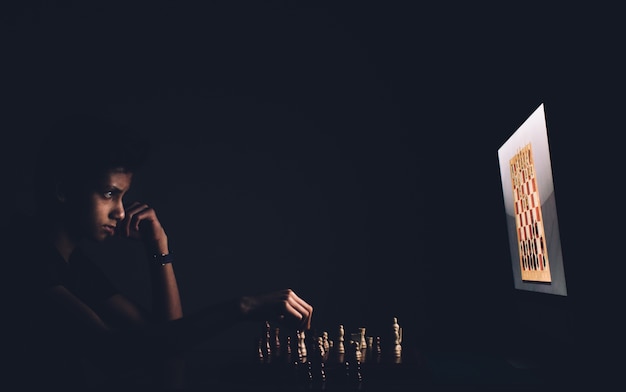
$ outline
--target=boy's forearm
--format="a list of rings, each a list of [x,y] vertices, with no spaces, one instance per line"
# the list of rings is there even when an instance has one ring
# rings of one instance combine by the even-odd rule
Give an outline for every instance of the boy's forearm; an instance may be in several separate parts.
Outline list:
[[[163,265],[151,265],[152,305],[154,316],[159,320],[175,320],[183,317],[182,305],[173,266],[171,263]]]

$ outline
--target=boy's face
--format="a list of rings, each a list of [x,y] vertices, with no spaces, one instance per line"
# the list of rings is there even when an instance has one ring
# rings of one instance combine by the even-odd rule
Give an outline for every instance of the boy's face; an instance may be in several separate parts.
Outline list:
[[[115,234],[117,224],[125,218],[125,210],[122,202],[124,196],[130,187],[132,179],[132,173],[120,171],[109,171],[97,185],[93,190],[87,193],[87,202],[79,223],[82,228],[83,233],[88,237],[97,241],[102,241]]]

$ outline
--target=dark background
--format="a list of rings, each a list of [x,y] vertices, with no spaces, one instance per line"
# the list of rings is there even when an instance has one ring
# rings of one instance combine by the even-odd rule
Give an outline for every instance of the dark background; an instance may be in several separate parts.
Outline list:
[[[522,337],[551,345],[553,337],[575,347],[611,349],[619,315],[622,219],[620,202],[623,161],[619,144],[623,130],[623,24],[616,9],[598,3],[549,7],[542,3],[520,2],[512,5],[447,3],[435,6],[412,2],[153,2],[90,3],[62,1],[28,2],[2,7],[2,131],[5,209],[29,209],[28,174],[39,136],[50,120],[89,110],[144,131],[154,146],[151,162],[138,176],[131,195],[154,205],[171,239],[186,312],[239,294],[290,287],[315,306],[314,327],[332,332],[342,323],[351,331],[363,325],[373,334],[387,334],[396,315],[408,341],[500,349],[517,345]],[[545,104],[568,289],[567,299],[522,295],[514,290],[496,150],[541,103]],[[146,304],[144,265],[132,258],[112,259],[107,248],[100,262],[130,296]],[[246,349],[250,341],[239,326],[217,344]]]

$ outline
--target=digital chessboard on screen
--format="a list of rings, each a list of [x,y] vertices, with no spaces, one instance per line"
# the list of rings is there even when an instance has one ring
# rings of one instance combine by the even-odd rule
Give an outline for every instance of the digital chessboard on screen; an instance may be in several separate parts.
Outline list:
[[[567,296],[567,292],[557,214],[553,179],[544,105],[542,103],[498,150],[502,187],[515,289]]]

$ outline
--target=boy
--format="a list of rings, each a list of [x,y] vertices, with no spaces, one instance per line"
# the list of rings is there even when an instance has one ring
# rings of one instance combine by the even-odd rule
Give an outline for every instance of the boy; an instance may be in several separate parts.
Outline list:
[[[243,320],[276,320],[296,329],[310,329],[312,307],[289,289],[256,296],[243,296],[190,315],[183,314],[175,272],[175,258],[169,247],[168,237],[154,209],[140,201],[124,206],[124,197],[130,188],[135,173],[147,155],[147,143],[121,127],[98,119],[85,116],[67,119],[56,124],[43,142],[36,165],[35,186],[36,213],[31,217],[20,217],[7,226],[8,232],[3,236],[8,263],[4,296],[6,325],[11,326],[7,335],[14,367],[9,372],[23,385],[78,387],[88,386],[94,375],[100,375],[99,382],[118,382],[134,372],[137,367],[156,368],[167,363],[179,353],[211,337],[217,332]],[[113,235],[140,241],[145,246],[151,276],[152,310],[143,309],[119,292],[81,248],[83,241],[105,241]]]

